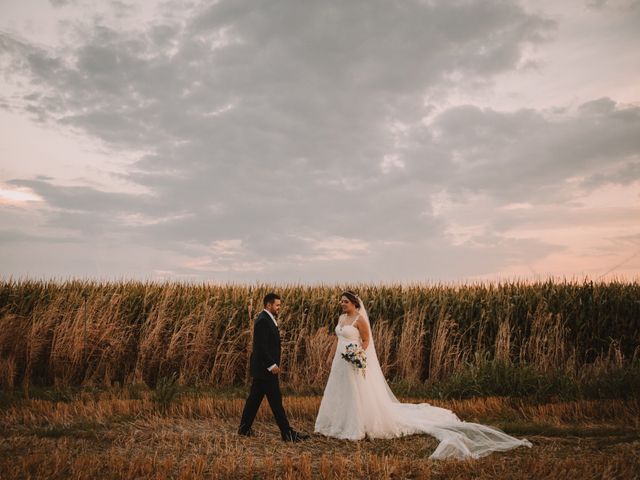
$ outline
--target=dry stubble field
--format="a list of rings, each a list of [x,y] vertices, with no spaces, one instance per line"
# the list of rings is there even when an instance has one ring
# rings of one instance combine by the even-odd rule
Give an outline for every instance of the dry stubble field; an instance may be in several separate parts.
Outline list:
[[[640,478],[640,400],[588,400],[539,404],[497,397],[429,402],[452,409],[464,420],[491,424],[520,437],[527,437],[534,445],[532,449],[522,448],[472,461],[432,461],[427,458],[437,444],[430,436],[419,435],[390,440],[341,441],[316,435],[304,443],[290,444],[281,441],[265,399],[255,425],[255,438],[238,437],[235,433],[244,399],[210,392],[192,392],[179,395],[164,412],[153,399],[152,392],[113,388],[100,391],[82,391],[59,398],[45,399],[47,393],[41,391],[38,398],[5,401],[0,415],[0,475],[2,479],[35,478],[67,479],[74,478],[152,479],[255,478],[547,478]],[[316,396],[285,396],[285,405],[294,426],[311,433],[320,398]],[[403,399],[415,402],[426,399]]]

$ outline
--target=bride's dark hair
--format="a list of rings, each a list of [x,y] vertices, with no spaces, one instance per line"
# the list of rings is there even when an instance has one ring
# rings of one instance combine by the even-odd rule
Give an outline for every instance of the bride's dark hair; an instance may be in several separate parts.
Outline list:
[[[349,290],[342,293],[342,296],[345,296],[358,310],[360,306],[357,294]]]

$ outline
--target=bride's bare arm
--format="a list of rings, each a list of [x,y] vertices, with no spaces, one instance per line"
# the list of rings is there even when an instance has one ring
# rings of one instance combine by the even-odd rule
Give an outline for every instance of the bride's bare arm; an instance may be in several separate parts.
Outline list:
[[[362,318],[358,317],[354,325],[359,330],[362,341],[362,347],[365,351],[369,345],[370,337],[370,333],[368,325]]]
[[[326,362],[327,366],[330,366],[332,362],[332,360],[335,355],[337,348],[338,341],[336,339],[333,344],[330,355],[327,358]]]
[[[333,359],[335,355],[337,348],[338,342],[337,337],[334,343],[329,356],[327,357],[326,364],[328,368],[330,367]],[[338,324],[341,324],[341,322],[345,314],[341,314],[338,320]]]

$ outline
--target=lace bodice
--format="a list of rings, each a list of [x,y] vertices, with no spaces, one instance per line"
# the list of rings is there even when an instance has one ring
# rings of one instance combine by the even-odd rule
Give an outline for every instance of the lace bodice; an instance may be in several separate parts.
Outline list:
[[[336,334],[339,340],[348,341],[356,341],[360,342],[361,338],[359,330],[354,325],[350,324],[341,325],[342,316],[335,328]]]

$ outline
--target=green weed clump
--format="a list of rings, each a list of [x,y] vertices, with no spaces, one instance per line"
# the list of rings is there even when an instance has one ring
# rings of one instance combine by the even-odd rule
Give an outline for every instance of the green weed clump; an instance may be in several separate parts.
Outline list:
[[[159,380],[154,390],[151,398],[158,406],[161,413],[166,414],[170,406],[177,398],[180,392],[180,387],[177,381],[178,379],[175,373],[171,375],[163,377]]]

